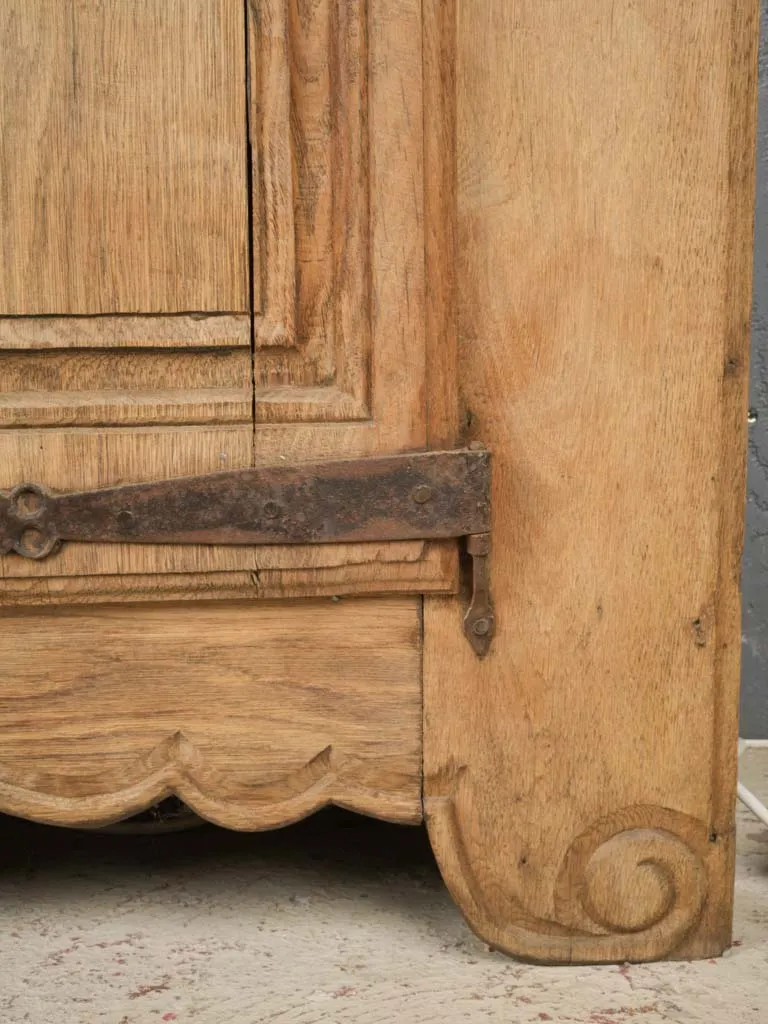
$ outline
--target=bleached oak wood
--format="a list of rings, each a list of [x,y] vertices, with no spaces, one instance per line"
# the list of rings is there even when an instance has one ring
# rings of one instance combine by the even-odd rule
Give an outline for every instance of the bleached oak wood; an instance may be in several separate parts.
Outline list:
[[[728,945],[731,927],[737,696],[740,641],[738,579],[743,495],[752,217],[757,5],[753,0],[655,0],[638,6],[589,0],[570,6],[566,31],[558,2],[532,0],[508,4],[457,0],[459,381],[471,434],[492,446],[494,460],[492,583],[499,631],[487,661],[477,662],[460,634],[462,603],[456,599],[425,599],[425,806],[433,845],[447,882],[473,927],[488,943],[520,956],[550,962],[613,961],[715,955]]]
[[[0,427],[51,427],[59,430],[74,427],[152,427],[168,424],[245,424],[248,434],[252,421],[253,389],[252,384],[249,316],[220,316],[86,317],[0,318]],[[7,479],[22,479],[25,468],[9,454],[2,471]],[[13,435],[0,434],[0,444],[12,440]],[[131,445],[131,435],[123,435],[123,444]],[[12,442],[5,450],[18,453]]]
[[[426,250],[426,317],[427,407],[428,445],[432,448],[450,447],[458,444],[461,436],[459,407],[456,284],[457,242],[456,238],[457,190],[456,87],[456,0],[442,0],[423,5],[424,27],[423,59],[424,67],[425,146],[424,155]]]
[[[245,42],[242,0],[144,0],[140,3],[81,3],[74,0],[5,0],[0,6],[0,124],[0,177],[4,204],[0,221],[0,314],[132,313],[248,310],[245,96]]]
[[[421,645],[420,602],[416,597],[374,601],[181,604],[10,612],[0,618],[0,810],[56,824],[105,824],[175,792],[203,816],[226,827],[251,830],[283,825],[331,802],[399,822],[418,822],[421,814]]]
[[[456,395],[455,366],[443,358],[439,335],[427,321],[445,298],[439,287],[427,310],[424,247],[439,239],[450,193],[435,206],[429,168],[425,174],[421,3],[402,0],[393,8],[379,0],[326,0],[308,7],[291,2],[243,5],[240,31],[248,33],[249,83],[237,59],[227,72],[251,101],[242,110],[242,131],[251,143],[255,364],[250,367],[248,316],[190,314],[175,316],[0,317],[0,488],[28,479],[61,490],[206,472],[298,458],[313,460],[325,450],[325,427],[338,424],[342,433],[330,456],[421,449],[426,443],[425,401],[434,393]],[[0,576],[40,577],[40,585],[0,589],[0,600],[47,600],[47,577],[73,576],[72,594],[83,591],[77,576],[148,573],[141,592],[152,597],[155,574],[254,571],[265,562],[277,574],[276,552],[214,549],[70,545],[46,563],[20,566],[18,558],[3,559]],[[349,580],[335,573],[340,591],[454,590],[457,578],[455,547],[413,544],[404,560],[399,550],[370,558],[367,574],[355,549],[302,550],[304,575],[286,553],[282,582],[273,580],[280,593],[326,592],[331,580],[309,582],[313,569],[349,560]],[[143,91],[127,100],[119,90],[99,98],[98,117],[152,119],[176,116]],[[75,44],[88,52],[94,38],[114,46],[130,28],[108,8],[68,27]],[[219,218],[235,199],[224,194],[209,207],[210,229],[227,247],[232,235]],[[429,120],[433,165],[439,160],[439,140],[451,132],[439,111]],[[203,61],[220,37],[200,21],[201,39],[189,62]],[[28,9],[25,39],[47,38],[34,5]],[[154,239],[145,237],[138,247],[152,266],[157,257]],[[195,172],[209,179],[205,148]],[[273,324],[282,318],[285,328],[276,347]],[[174,88],[175,58],[162,81]],[[170,7],[164,19],[193,17]],[[178,40],[194,47],[181,25]],[[168,128],[168,146],[176,146],[175,132]],[[237,193],[245,216],[247,195]],[[10,29],[10,50],[20,44]]]
[[[424,398],[426,390],[445,385],[437,371],[426,379],[425,209],[422,5],[411,0],[385,4],[382,0],[323,0],[309,5],[292,0],[285,3],[250,4],[251,136],[259,174],[254,176],[253,206],[256,217],[262,315],[256,322],[255,384],[257,424],[285,424],[292,443],[313,449],[314,423],[372,420],[373,430],[367,434],[372,451],[402,450],[425,446]],[[275,455],[279,435],[256,431],[256,457]]]
[[[135,64],[141,16],[95,7],[42,22],[42,4],[0,0],[0,32],[12,59],[0,75],[0,120],[10,141],[0,159],[14,182],[52,183],[66,201],[38,222],[53,254],[103,127],[131,130],[152,121],[146,142],[162,154],[126,169],[143,188],[177,160],[179,176],[162,187],[208,195],[154,235],[139,230],[156,194],[150,188],[132,232],[119,223],[125,280],[88,263],[91,230],[78,269],[60,262],[48,305],[38,306],[44,263],[24,263],[32,223],[28,198],[3,223],[0,304],[0,489],[27,479],[68,490],[284,461],[301,462],[484,441],[494,453],[493,587],[499,628],[488,659],[479,663],[463,635],[455,546],[423,543],[261,549],[72,544],[39,566],[5,557],[0,565],[0,602],[14,607],[0,620],[0,799],[5,810],[63,824],[112,821],[174,791],[211,819],[238,829],[280,826],[330,800],[405,822],[425,812],[440,868],[471,924],[491,945],[528,958],[563,963],[714,955],[728,944],[731,910],[739,633],[738,568],[743,490],[755,89],[757,0],[650,0],[642,6],[583,0],[570,7],[567,33],[556,0],[332,0],[143,6],[142,17],[158,29],[138,94],[104,91],[103,68],[114,69],[116,46]],[[41,148],[69,124],[75,85],[85,89],[89,133],[66,136],[70,163],[46,164]],[[438,596],[417,597],[236,603],[208,598],[335,596],[399,590]],[[17,312],[189,313],[185,316],[10,318]],[[23,91],[34,109],[28,139],[7,102]],[[90,180],[113,202],[116,170],[106,163]],[[48,68],[33,82],[40,41],[57,32]],[[252,324],[247,303],[247,184],[250,188]],[[217,82],[178,91],[204,65]],[[194,276],[225,247],[218,278]],[[250,144],[252,180],[233,167]],[[179,53],[166,54],[173,19]],[[204,298],[179,306],[184,288]]]
[[[8,576],[0,580],[0,596],[4,606],[91,604],[139,601],[265,599],[304,597],[339,597],[383,593],[448,593],[455,590],[455,551],[442,544],[430,544],[422,554],[397,560],[388,552],[377,560],[369,553],[357,564],[353,556],[345,557],[340,565],[309,565],[305,552],[298,552],[303,562],[292,568],[283,550],[275,553],[276,567],[270,567],[269,559],[260,554],[254,567],[247,571],[181,572],[162,575],[132,574],[120,565],[119,574],[66,577],[51,575],[43,577]]]
[[[71,390],[61,393],[46,394],[30,391],[0,394],[0,425],[17,427],[134,426],[150,427],[165,424],[227,423],[250,422],[251,414],[250,387],[241,388],[203,388],[187,393],[178,389],[114,390],[94,392]]]
[[[249,45],[249,142],[251,147],[254,244],[252,248],[254,303],[263,316],[256,326],[255,337],[258,345],[292,345],[294,336],[296,273],[293,167],[291,143],[291,86],[289,61],[290,43],[287,0],[267,0],[256,7],[248,0],[247,18]]]
[[[250,347],[250,317],[242,314],[184,314],[149,316],[86,316],[0,317],[0,352],[15,350],[33,351],[92,348],[113,351],[117,349],[215,348]]]
[[[371,337],[370,238],[371,198],[368,105],[368,0],[318,0],[310,5],[294,0],[260,3],[248,2],[252,150],[254,154],[253,201],[256,219],[254,283],[263,302],[262,315],[256,323],[255,380],[263,388],[297,389],[295,403],[286,394],[278,409],[267,405],[267,418],[293,421],[369,418]],[[307,388],[328,390],[322,406],[300,399]],[[407,128],[405,154],[422,130],[415,124]]]

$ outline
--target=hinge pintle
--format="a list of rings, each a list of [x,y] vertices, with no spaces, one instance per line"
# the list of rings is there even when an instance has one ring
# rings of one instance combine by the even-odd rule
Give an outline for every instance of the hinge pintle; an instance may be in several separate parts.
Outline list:
[[[495,614],[490,596],[489,571],[490,533],[480,533],[466,536],[466,550],[471,559],[471,595],[469,607],[464,618],[464,631],[475,653],[482,659],[489,652],[496,626]]]

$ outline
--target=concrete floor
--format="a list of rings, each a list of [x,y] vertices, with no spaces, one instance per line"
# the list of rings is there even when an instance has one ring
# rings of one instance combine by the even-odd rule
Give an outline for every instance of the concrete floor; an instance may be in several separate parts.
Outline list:
[[[673,1022],[720,1024],[768,1024],[768,831],[746,813],[740,813],[735,946],[721,961],[606,968],[535,968],[489,952],[467,929],[443,887],[422,830],[392,827],[334,811],[280,832],[245,837],[209,828],[160,838],[114,838],[49,829],[4,819],[0,836],[0,1024],[155,1024],[262,1024],[479,1022],[609,1024]],[[768,750],[746,754],[745,775],[751,788],[768,798]]]

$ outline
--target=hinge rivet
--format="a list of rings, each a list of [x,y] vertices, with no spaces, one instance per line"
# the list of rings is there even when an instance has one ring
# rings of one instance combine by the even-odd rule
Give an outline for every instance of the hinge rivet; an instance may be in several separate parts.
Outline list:
[[[425,504],[433,498],[434,492],[430,486],[426,485],[418,485],[412,492],[412,497],[414,501],[420,504]]]
[[[281,514],[281,508],[276,502],[266,502],[263,508],[263,512],[266,518],[271,519],[278,518]]]
[[[472,630],[475,635],[481,637],[487,636],[491,630],[491,621],[487,618],[480,618],[472,625]]]
[[[36,517],[43,507],[44,502],[42,497],[38,491],[30,487],[17,489],[14,495],[11,509],[18,519],[30,519]]]

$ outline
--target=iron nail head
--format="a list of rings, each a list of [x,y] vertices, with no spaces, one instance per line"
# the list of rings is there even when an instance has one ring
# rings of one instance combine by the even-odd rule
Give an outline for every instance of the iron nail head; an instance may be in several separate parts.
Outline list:
[[[422,484],[414,488],[412,495],[414,501],[419,504],[424,504],[430,501],[434,495],[433,489],[429,485]]]

